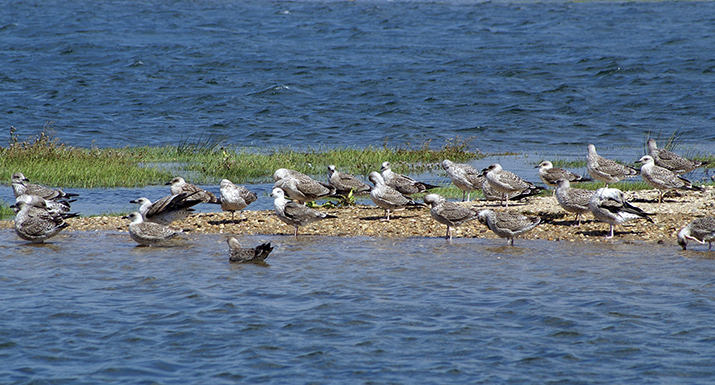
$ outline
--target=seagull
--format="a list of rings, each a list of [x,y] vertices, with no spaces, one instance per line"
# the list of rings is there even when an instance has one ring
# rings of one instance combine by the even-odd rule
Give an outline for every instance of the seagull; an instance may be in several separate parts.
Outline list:
[[[270,243],[263,243],[254,248],[243,248],[236,237],[232,236],[226,240],[229,246],[229,262],[261,262],[266,259],[273,249]]]
[[[452,228],[477,218],[477,213],[470,209],[455,203],[446,201],[445,198],[437,194],[427,194],[424,198],[424,202],[429,205],[431,205],[430,213],[432,218],[438,222],[447,225],[446,239],[451,240],[452,238]]]
[[[306,225],[316,221],[331,218],[337,218],[336,216],[320,212],[295,202],[286,200],[284,191],[278,187],[274,187],[271,196],[274,197],[274,209],[279,219],[284,222],[295,227],[294,236],[297,237],[298,227]]]
[[[74,200],[61,199],[55,200],[48,200],[39,196],[26,194],[22,194],[16,197],[15,213],[19,212],[19,207],[17,207],[17,202],[23,201],[23,202],[37,206],[39,201],[44,201],[45,208],[53,215],[59,215],[65,213],[67,213],[71,210],[70,203],[76,201]]]
[[[490,201],[503,201],[504,197],[501,193],[495,190],[490,183],[488,183],[485,178],[485,181],[482,186],[482,192],[485,200]],[[543,191],[543,188],[536,186],[536,189],[528,188],[525,190],[512,192],[507,194],[507,199],[513,201],[537,195]]]
[[[222,211],[231,211],[231,220],[233,221],[235,211],[240,211],[246,208],[250,204],[257,200],[257,195],[243,186],[238,186],[227,179],[222,179],[220,183],[220,200]]]
[[[385,184],[383,177],[377,172],[373,171],[368,176],[368,178],[374,185],[370,193],[372,201],[379,207],[385,209],[387,222],[390,218],[390,210],[394,211],[401,210],[408,206],[424,206],[421,204],[416,202],[400,193],[399,191]]]
[[[634,219],[643,218],[654,223],[650,216],[655,214],[646,213],[641,209],[627,202],[622,191],[614,188],[605,188],[596,189],[589,203],[589,209],[596,219],[610,224],[610,232],[606,239],[614,237],[614,225],[621,224]]]
[[[275,181],[274,186],[283,190],[285,194],[292,199],[302,204],[335,194],[335,189],[329,185],[315,180],[308,176],[297,171],[281,168],[274,172],[273,176]]]
[[[696,219],[681,229],[677,236],[679,245],[681,246],[684,251],[687,247],[688,240],[693,240],[703,244],[708,243],[708,251],[711,251],[712,242],[715,241],[715,217],[710,216]]]
[[[169,182],[165,184],[170,186],[172,196],[179,194],[183,192],[188,193],[196,193],[192,195],[194,199],[199,200],[204,203],[220,204],[220,202],[216,196],[212,193],[197,186],[193,184],[188,183],[181,177],[175,177]]]
[[[482,174],[485,175],[487,183],[489,183],[491,187],[502,195],[502,204],[508,207],[509,194],[517,192],[530,192],[540,189],[531,183],[524,180],[515,174],[504,170],[500,164],[496,163],[482,170]]]
[[[145,246],[149,246],[162,243],[174,237],[183,231],[180,229],[174,229],[157,223],[144,221],[141,213],[137,212],[133,212],[122,218],[126,219],[130,219],[129,230],[130,237],[139,244]]]
[[[478,220],[500,237],[508,239],[509,245],[513,246],[515,237],[521,234],[529,231],[541,223],[541,218],[537,216],[530,217],[517,213],[488,210],[483,210],[478,213]]]
[[[684,174],[704,165],[711,163],[706,161],[691,160],[664,149],[658,149],[655,140],[651,138],[647,141],[648,153],[653,158],[656,165],[667,169],[676,174]]]
[[[18,172],[12,175],[11,177],[13,192],[16,198],[22,194],[39,196],[47,200],[51,200],[51,201],[70,198],[80,195],[73,193],[66,193],[59,189],[53,189],[41,185],[28,183],[29,181],[22,173]]]
[[[342,195],[347,195],[352,191],[354,195],[358,195],[369,194],[371,187],[350,174],[344,173],[337,171],[335,165],[329,165],[327,168],[328,181],[331,186],[335,188],[336,193]]]
[[[615,183],[625,178],[630,178],[638,175],[638,170],[627,166],[622,165],[612,160],[604,158],[598,155],[595,147],[592,143],[588,145],[587,166],[587,172],[595,179],[606,183],[606,187],[608,187],[609,183]]]
[[[470,199],[470,191],[481,190],[486,178],[475,168],[468,164],[460,164],[454,163],[447,159],[445,159],[441,164],[443,169],[446,171],[450,179],[454,185],[463,191],[463,196],[462,201],[465,201],[465,193],[467,203]]]
[[[589,204],[594,191],[582,189],[572,188],[570,186],[570,182],[565,179],[560,179],[556,181],[557,187],[555,191],[555,196],[560,206],[568,212],[575,213],[578,227],[581,223],[581,215],[589,211]]]
[[[659,190],[659,196],[658,203],[662,202],[664,190],[680,189],[685,190],[693,190],[702,191],[702,188],[697,186],[693,186],[691,182],[667,169],[656,165],[653,156],[647,155],[640,158],[638,162],[643,164],[640,171],[642,179],[650,186]]]
[[[189,193],[183,192],[178,194],[166,196],[152,203],[148,198],[142,197],[128,202],[140,205],[139,209],[144,221],[156,223],[163,225],[168,225],[173,222],[185,219],[195,211],[191,207],[202,202],[200,199],[191,199],[200,194],[197,192]]]
[[[17,201],[14,206],[17,210],[14,226],[16,234],[22,239],[35,243],[41,243],[50,238],[58,234],[60,231],[69,226],[63,219],[77,216],[77,214],[61,213],[53,213],[48,211],[44,199],[38,196],[30,196],[29,203],[24,200]]]
[[[419,182],[408,176],[396,173],[391,170],[391,164],[387,161],[382,163],[381,168],[382,177],[386,185],[393,188],[402,194],[408,196],[413,194],[425,192],[430,189],[437,188],[438,186],[423,182]]]
[[[555,168],[551,161],[542,161],[539,165],[534,168],[539,168],[538,174],[541,180],[548,186],[553,187],[557,187],[557,180],[564,179],[570,182],[581,182],[590,181],[591,179],[582,177],[582,176],[562,168]]]

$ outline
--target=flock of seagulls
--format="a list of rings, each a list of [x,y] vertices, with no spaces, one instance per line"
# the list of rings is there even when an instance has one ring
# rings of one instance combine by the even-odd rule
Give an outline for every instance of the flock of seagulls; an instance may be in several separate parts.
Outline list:
[[[391,212],[412,208],[430,207],[430,215],[436,221],[447,226],[445,238],[451,241],[454,228],[476,219],[513,246],[514,238],[541,224],[541,218],[508,211],[509,202],[542,193],[543,189],[502,168],[497,162],[479,171],[471,165],[454,163],[446,159],[440,164],[454,185],[463,191],[462,201],[469,201],[471,192],[481,190],[487,200],[501,200],[502,210],[476,210],[428,191],[439,186],[415,180],[408,176],[393,172],[389,162],[383,162],[380,171],[370,172],[368,176],[371,186],[350,174],[339,172],[333,164],[327,167],[328,183],[318,181],[297,171],[281,168],[273,172],[274,186],[271,193],[276,217],[294,228],[294,236],[298,236],[299,228],[314,222],[338,217],[308,207],[306,203],[325,197],[368,194],[375,205],[385,210],[385,221],[389,221]],[[553,196],[565,211],[576,214],[575,225],[580,225],[582,215],[590,211],[596,219],[611,225],[607,238],[614,237],[614,227],[634,219],[643,219],[653,222],[650,214],[628,202],[620,190],[608,186],[613,183],[640,175],[645,182],[659,191],[658,203],[662,203],[663,193],[670,190],[703,190],[680,175],[702,166],[704,162],[687,159],[657,147],[653,139],[648,141],[649,154],[638,160],[643,165],[639,170],[599,156],[593,143],[588,145],[587,170],[592,179],[605,182],[606,186],[595,191],[571,187],[571,183],[591,181],[591,179],[557,167],[547,160],[537,165],[539,178],[547,186],[554,187]],[[142,246],[160,245],[177,236],[182,230],[171,227],[172,223],[186,218],[194,212],[193,206],[200,203],[219,204],[223,211],[231,212],[231,222],[237,210],[243,216],[242,211],[259,198],[244,186],[237,186],[227,179],[220,181],[220,197],[188,182],[179,176],[168,183],[171,194],[152,202],[145,196],[129,202],[139,205],[138,210],[128,214],[130,238]],[[12,175],[12,186],[15,197],[15,231],[20,238],[32,242],[42,242],[69,226],[64,220],[78,215],[69,210],[77,195],[31,183],[21,172]],[[711,245],[715,238],[715,216],[695,219],[678,233],[678,243],[685,250],[689,240]],[[234,236],[227,240],[231,262],[263,261],[273,249],[269,242],[253,248],[243,248]],[[424,204],[414,200],[411,195],[425,193]]]

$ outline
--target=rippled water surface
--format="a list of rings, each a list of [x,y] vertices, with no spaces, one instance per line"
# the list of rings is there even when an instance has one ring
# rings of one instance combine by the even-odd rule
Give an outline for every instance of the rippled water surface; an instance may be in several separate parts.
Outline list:
[[[4,382],[95,383],[102,381],[154,383],[310,383],[457,383],[634,383],[711,383],[715,376],[715,329],[712,322],[715,303],[715,269],[711,254],[701,251],[676,252],[672,247],[629,245],[591,245],[523,240],[508,248],[502,240],[482,239],[405,239],[257,236],[240,238],[246,245],[270,240],[276,248],[264,264],[229,264],[224,235],[185,236],[175,247],[155,248],[136,247],[126,234],[67,233],[44,245],[24,245],[8,230],[0,233],[0,377]]]
[[[712,104],[715,99],[715,58],[710,54],[715,43],[715,1],[621,3],[426,1],[297,1],[141,1],[42,1],[10,1],[0,16],[0,126],[15,126],[24,136],[37,132],[50,120],[57,136],[71,144],[107,146],[174,144],[188,140],[224,137],[226,143],[242,146],[354,146],[414,143],[435,139],[477,137],[473,144],[484,151],[544,151],[557,154],[584,154],[589,141],[600,147],[642,147],[646,134],[665,137],[677,130],[691,151],[715,151]]]

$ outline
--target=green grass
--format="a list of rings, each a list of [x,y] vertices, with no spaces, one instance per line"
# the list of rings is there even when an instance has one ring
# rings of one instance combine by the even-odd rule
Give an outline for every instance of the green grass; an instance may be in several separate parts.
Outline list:
[[[222,147],[219,139],[200,137],[192,141],[184,140],[176,146],[109,148],[82,148],[67,146],[59,142],[46,127],[42,134],[21,141],[11,127],[9,147],[0,147],[0,180],[9,181],[13,172],[23,172],[32,182],[68,188],[93,188],[132,187],[166,183],[176,175],[181,175],[194,183],[216,183],[224,177],[238,183],[271,181],[273,172],[282,167],[294,169],[313,176],[322,176],[326,174],[328,165],[334,164],[340,171],[363,175],[379,169],[382,161],[390,161],[395,172],[415,172],[439,168],[439,162],[446,158],[459,162],[485,157],[478,150],[469,152],[469,140],[453,139],[440,148],[432,148],[428,141],[415,148],[408,145],[397,147],[388,146],[360,148],[351,147],[298,150],[290,148],[280,148],[264,151],[258,151],[244,148]]]

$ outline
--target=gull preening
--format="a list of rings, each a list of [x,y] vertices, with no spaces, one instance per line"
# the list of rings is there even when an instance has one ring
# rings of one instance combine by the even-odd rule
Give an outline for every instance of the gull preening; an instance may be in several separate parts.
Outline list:
[[[425,192],[429,190],[440,186],[418,181],[406,175],[396,173],[392,171],[390,162],[384,161],[381,166],[381,175],[386,185],[396,190],[402,194],[408,196],[419,193]]]
[[[534,167],[539,169],[538,171],[539,177],[545,184],[551,187],[557,187],[557,180],[563,179],[572,182],[580,182],[591,181],[589,179],[565,169],[554,167],[551,161],[543,161],[538,165]]]
[[[465,194],[467,203],[470,199],[470,194],[472,191],[481,190],[486,178],[474,167],[468,164],[463,164],[455,163],[445,158],[441,164],[442,168],[446,171],[450,179],[454,185],[463,191],[463,196],[462,201],[465,201]]]
[[[243,186],[238,186],[227,179],[222,179],[220,183],[220,200],[222,211],[231,211],[231,220],[233,220],[235,211],[241,211],[244,209],[250,204],[257,200],[257,195]]]
[[[335,194],[335,189],[325,183],[317,181],[306,175],[294,170],[280,168],[274,172],[274,188],[281,188],[287,196],[301,204],[308,202],[314,201],[320,198],[331,196]]]
[[[141,197],[128,203],[140,204],[139,211],[145,221],[157,223],[163,225],[168,225],[175,221],[186,219],[193,211],[192,207],[202,202],[199,197],[193,198],[198,192],[190,193],[183,192],[178,194],[164,197],[152,203],[147,197]]]
[[[39,196],[31,196],[23,194],[21,199],[17,200],[14,206],[17,211],[15,218],[14,228],[16,233],[21,239],[29,241],[33,243],[40,243],[58,234],[60,231],[69,226],[63,219],[77,216],[77,214],[54,212],[48,211],[45,199]]]
[[[646,212],[626,201],[623,192],[619,189],[603,187],[595,191],[589,203],[589,209],[596,219],[603,222],[609,223],[610,227],[609,235],[605,238],[612,238],[614,235],[614,226],[619,225],[631,220],[641,218],[653,222],[650,216],[655,215]]]
[[[667,169],[676,174],[683,174],[691,171],[697,168],[710,163],[701,161],[688,159],[665,149],[661,149],[657,148],[655,139],[652,138],[647,141],[648,153],[653,158],[656,165]]]
[[[612,160],[604,158],[598,155],[595,147],[592,143],[588,145],[587,165],[587,172],[595,179],[606,183],[606,187],[608,187],[610,183],[615,183],[626,178],[636,177],[639,173],[636,169],[618,163]]]
[[[211,192],[201,188],[193,184],[188,183],[181,177],[175,177],[169,182],[165,184],[171,186],[170,189],[172,195],[176,195],[182,193],[187,193],[192,194],[193,199],[199,200],[204,203],[220,204],[220,203],[217,197]]]
[[[275,212],[280,220],[294,227],[294,236],[297,236],[299,226],[303,226],[319,220],[333,218],[337,218],[336,216],[320,212],[312,209],[306,206],[292,201],[288,201],[285,197],[285,193],[280,187],[274,187],[271,196],[274,197],[274,206]]]
[[[658,203],[662,202],[664,191],[677,189],[684,190],[693,190],[702,191],[701,187],[695,186],[688,180],[665,168],[656,165],[653,156],[647,155],[640,158],[638,162],[642,163],[643,165],[640,170],[642,179],[649,185],[659,191],[659,196]]]
[[[409,206],[422,206],[422,204],[418,203],[402,194],[400,192],[386,184],[382,176],[377,172],[373,171],[368,176],[368,178],[374,185],[370,193],[371,198],[375,205],[384,209],[386,214],[386,220],[390,221],[390,212],[393,211],[401,210]]]
[[[30,195],[39,196],[47,200],[54,201],[78,196],[80,194],[70,193],[66,193],[59,189],[54,189],[38,184],[26,183],[30,181],[22,173],[18,172],[12,175],[11,177],[13,193],[16,198],[23,194]]]
[[[685,250],[687,249],[688,240],[692,240],[702,244],[708,243],[708,251],[711,251],[712,242],[715,241],[715,217],[710,216],[696,219],[680,230],[677,236],[679,245]]]
[[[266,259],[273,249],[271,246],[270,242],[261,244],[254,248],[244,248],[240,243],[236,237],[232,236],[227,239],[227,241],[229,248],[229,262],[261,262]]]
[[[511,172],[504,170],[500,164],[495,163],[482,170],[482,174],[485,175],[487,183],[489,183],[491,188],[501,194],[502,200],[502,204],[508,207],[509,194],[517,193],[529,193],[544,190],[529,182],[524,180],[515,174]]]
[[[560,206],[568,212],[576,214],[577,225],[581,225],[581,215],[589,211],[589,204],[594,192],[590,190],[571,188],[569,180],[563,179],[556,180],[557,187],[555,191],[555,196]]]
[[[483,210],[478,213],[478,220],[485,225],[497,235],[502,238],[508,238],[509,245],[513,246],[515,237],[531,230],[541,223],[541,218],[537,216],[527,216],[517,213],[488,210]]]
[[[437,194],[427,194],[424,198],[425,204],[431,205],[430,216],[438,222],[446,225],[447,227],[446,239],[451,240],[452,238],[452,229],[477,218],[477,213],[473,210],[455,203],[446,201],[445,198]]]
[[[133,212],[123,218],[130,219],[129,230],[130,237],[139,244],[145,246],[149,246],[161,244],[169,240],[182,232],[182,229],[174,229],[157,223],[144,221],[141,213],[137,212]]]
[[[372,188],[369,185],[363,182],[351,174],[341,172],[337,171],[335,165],[329,165],[327,168],[328,181],[331,186],[335,188],[335,193],[342,195],[349,195],[352,190],[352,195],[359,195],[368,194]]]

